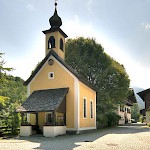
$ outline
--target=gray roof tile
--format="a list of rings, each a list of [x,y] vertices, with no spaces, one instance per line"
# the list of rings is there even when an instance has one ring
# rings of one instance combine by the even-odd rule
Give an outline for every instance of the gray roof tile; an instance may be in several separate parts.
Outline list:
[[[25,101],[19,109],[17,109],[17,112],[38,112],[49,111],[53,111],[58,108],[61,103],[64,99],[66,95],[68,92],[69,88],[57,88],[59,89],[54,89],[38,90],[33,92]]]

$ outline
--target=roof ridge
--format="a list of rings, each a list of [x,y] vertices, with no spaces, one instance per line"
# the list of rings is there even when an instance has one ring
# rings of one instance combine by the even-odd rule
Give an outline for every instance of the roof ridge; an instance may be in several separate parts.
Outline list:
[[[35,90],[34,92],[38,91],[36,92],[40,91],[44,91],[53,90],[58,90],[65,89],[63,90],[69,89],[69,87],[66,87],[62,88],[53,88],[45,89]]]

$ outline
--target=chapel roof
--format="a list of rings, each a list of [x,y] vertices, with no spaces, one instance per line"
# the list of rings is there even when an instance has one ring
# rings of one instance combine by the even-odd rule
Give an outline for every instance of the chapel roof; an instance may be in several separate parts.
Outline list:
[[[18,112],[40,112],[53,111],[58,108],[64,99],[66,95],[68,92],[69,88],[60,88],[56,89],[52,89],[38,90],[33,92],[24,102],[21,106],[21,107],[16,110]]]

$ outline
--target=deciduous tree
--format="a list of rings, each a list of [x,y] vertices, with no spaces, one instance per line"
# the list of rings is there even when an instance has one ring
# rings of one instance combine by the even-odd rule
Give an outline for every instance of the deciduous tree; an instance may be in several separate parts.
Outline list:
[[[26,94],[26,88],[23,84],[24,81],[19,77],[14,77],[10,75],[7,74],[7,71],[11,71],[13,69],[11,68],[5,68],[4,65],[4,61],[2,58],[2,53],[0,53],[0,58],[3,60],[0,60],[0,119],[0,126],[7,126],[11,127],[11,132],[12,134],[16,134],[18,128],[20,124],[20,114],[15,112],[17,106],[18,106],[25,100]]]
[[[68,39],[66,43],[66,56],[65,61],[77,72],[97,89],[97,112],[100,113],[106,111],[112,110],[117,104],[121,103],[127,98],[129,90],[129,86],[130,82],[129,78],[123,65],[120,64],[103,51],[105,50],[104,49],[100,44],[96,43],[95,39],[94,39],[79,37],[80,38],[72,39]]]

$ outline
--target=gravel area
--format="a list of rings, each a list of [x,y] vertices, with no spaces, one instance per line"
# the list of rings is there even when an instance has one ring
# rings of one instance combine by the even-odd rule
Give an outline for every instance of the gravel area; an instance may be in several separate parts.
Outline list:
[[[121,126],[113,128],[98,130],[87,133],[76,135],[66,135],[60,136],[53,138],[46,138],[41,135],[37,135],[28,137],[19,137],[4,139],[0,140],[0,150],[132,150],[150,150],[150,128],[147,127],[142,124],[130,124],[132,125]]]

